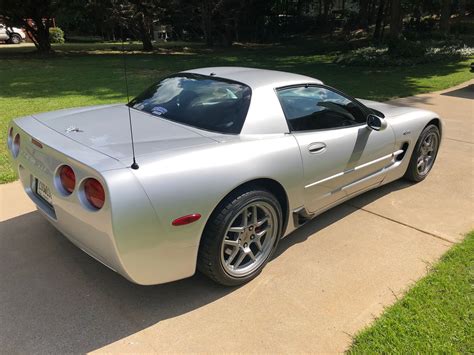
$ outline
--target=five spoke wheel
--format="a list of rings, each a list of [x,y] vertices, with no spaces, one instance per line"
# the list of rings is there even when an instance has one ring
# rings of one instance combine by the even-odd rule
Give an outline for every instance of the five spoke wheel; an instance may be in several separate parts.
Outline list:
[[[222,242],[221,251],[221,262],[226,272],[232,276],[239,277],[247,275],[259,268],[271,252],[277,235],[277,230],[275,223],[277,217],[277,213],[271,205],[262,201],[257,201],[247,205],[237,213],[229,225]]]
[[[439,147],[441,137],[439,128],[435,124],[430,124],[422,131],[417,141],[404,176],[407,179],[414,182],[419,182],[426,178],[431,170],[436,159]]]
[[[436,155],[438,146],[438,136],[433,131],[425,136],[420,146],[419,154],[417,160],[417,170],[420,175],[426,175],[430,170],[434,162],[434,159]]]

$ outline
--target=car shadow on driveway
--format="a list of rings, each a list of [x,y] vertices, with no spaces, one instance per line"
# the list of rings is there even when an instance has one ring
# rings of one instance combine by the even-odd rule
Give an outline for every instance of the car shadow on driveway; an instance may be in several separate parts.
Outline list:
[[[472,84],[461,88],[449,91],[443,93],[440,95],[447,96],[448,96],[460,98],[474,100],[474,84]]]
[[[376,200],[396,191],[413,186],[413,184],[403,180],[398,180],[362,194],[350,200],[339,206],[333,208],[317,216],[281,240],[273,259],[274,260],[288,249],[297,244],[305,241],[319,231],[337,222],[352,213]]]
[[[45,353],[86,352],[96,349],[133,334],[163,320],[181,315],[206,305],[231,293],[236,289],[220,287],[198,273],[192,278],[167,284],[154,286],[140,286],[131,283],[88,256],[70,242],[57,231],[36,211],[0,223],[0,347],[4,353],[28,352]],[[281,241],[279,248],[272,262],[277,262],[279,256],[294,245],[303,242],[314,234],[357,210],[344,204],[319,216]],[[364,195],[363,203],[367,203],[394,191],[411,185],[403,182],[395,182]]]

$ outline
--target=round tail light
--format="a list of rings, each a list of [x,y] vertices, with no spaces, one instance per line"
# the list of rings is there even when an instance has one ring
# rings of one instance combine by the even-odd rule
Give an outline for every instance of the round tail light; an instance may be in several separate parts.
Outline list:
[[[66,165],[64,165],[60,167],[59,172],[59,177],[61,185],[61,186],[66,194],[71,194],[74,190],[76,182],[75,174],[73,170],[70,166]]]
[[[18,134],[16,134],[13,141],[12,148],[12,152],[14,157],[16,158],[18,155],[20,148],[20,140],[21,142],[20,135]]]
[[[105,192],[103,187],[101,183],[97,180],[93,178],[88,178],[84,183],[84,194],[87,200],[94,208],[99,209],[103,207],[105,200]]]

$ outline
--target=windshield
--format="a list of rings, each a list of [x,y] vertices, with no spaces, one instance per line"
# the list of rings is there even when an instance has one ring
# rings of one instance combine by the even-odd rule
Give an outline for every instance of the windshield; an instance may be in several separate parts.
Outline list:
[[[149,113],[153,115],[198,128],[223,133],[239,134],[241,130],[250,104],[251,90],[248,86],[232,81],[200,75],[183,73],[168,77],[153,85],[129,103],[132,108]]]

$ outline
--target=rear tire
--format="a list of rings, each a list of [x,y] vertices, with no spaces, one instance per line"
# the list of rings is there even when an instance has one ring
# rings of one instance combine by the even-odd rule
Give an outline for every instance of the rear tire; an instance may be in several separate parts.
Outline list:
[[[16,44],[20,44],[22,40],[21,36],[17,34],[12,34],[9,41],[11,42],[9,43]]]
[[[423,130],[418,139],[414,149],[406,172],[404,178],[410,181],[419,182],[423,180],[427,177],[433,166],[437,156],[440,142],[440,133],[438,127],[433,124],[429,125]]]
[[[273,194],[259,187],[255,187],[251,189],[237,190],[222,201],[212,214],[205,228],[200,245],[197,264],[198,270],[216,282],[226,286],[235,286],[243,284],[253,279],[259,274],[273,254],[278,245],[282,230],[282,210],[280,204]]]

